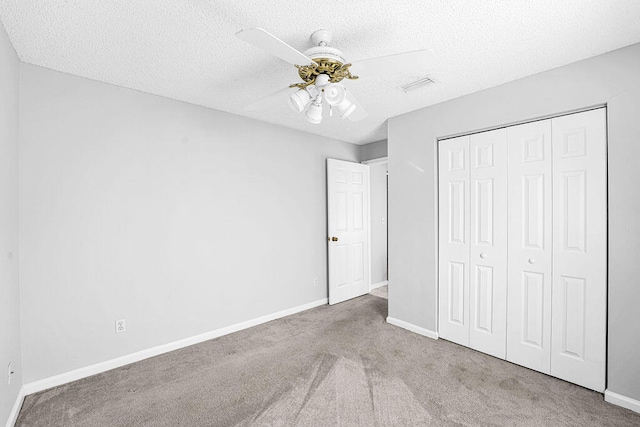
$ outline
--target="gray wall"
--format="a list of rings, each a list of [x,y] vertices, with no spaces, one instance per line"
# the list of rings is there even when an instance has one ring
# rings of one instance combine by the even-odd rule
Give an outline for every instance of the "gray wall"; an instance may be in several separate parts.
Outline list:
[[[19,73],[19,61],[2,25],[0,23],[0,424],[4,424],[8,418],[22,385],[22,373],[20,331],[19,267],[18,238],[18,149]],[[15,371],[11,385],[7,385],[6,370],[10,361]]]
[[[387,156],[387,140],[378,141],[360,146],[360,157],[361,161],[364,161],[373,159],[382,158]]]
[[[25,383],[322,299],[327,297],[325,159],[329,157],[358,162],[358,146],[290,130],[241,117],[23,64],[21,79],[20,153],[21,265]],[[127,333],[114,335],[114,320],[127,319]],[[321,285],[314,288],[313,278],[318,277]]]
[[[371,283],[376,284],[387,280],[387,163],[370,165],[370,203],[371,207],[370,211],[371,221]]]
[[[433,331],[437,331],[436,312],[437,284],[436,279],[437,253],[435,188],[436,138],[514,123],[606,103],[608,107],[609,183],[609,263],[608,390],[640,401],[640,327],[640,310],[640,192],[637,187],[640,182],[640,61],[640,43],[632,46],[407,114],[389,120],[389,190],[390,316]]]

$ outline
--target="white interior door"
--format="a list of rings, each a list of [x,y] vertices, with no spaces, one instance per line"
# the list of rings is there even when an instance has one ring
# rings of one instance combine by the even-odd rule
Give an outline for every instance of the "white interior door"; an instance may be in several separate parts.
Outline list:
[[[507,270],[507,129],[499,129],[471,135],[469,140],[470,174],[470,288],[469,296],[470,347],[500,358],[506,357]]]
[[[328,227],[329,237],[328,241],[329,289],[329,304],[334,304],[369,293],[369,176],[369,167],[366,165],[338,160],[327,159],[328,201]]]
[[[606,296],[607,254],[606,223],[607,209],[606,186],[606,125],[605,108],[552,119],[553,141],[553,284],[551,374],[574,383],[602,392],[605,385],[606,332]]]
[[[508,201],[508,242],[509,250],[508,271],[507,360],[546,373],[550,373],[551,315],[552,223],[552,160],[551,120],[545,120],[507,128],[508,142],[508,174],[509,178]]]
[[[443,338],[469,347],[469,259],[470,239],[469,200],[469,136],[439,141],[439,286],[439,334]]]

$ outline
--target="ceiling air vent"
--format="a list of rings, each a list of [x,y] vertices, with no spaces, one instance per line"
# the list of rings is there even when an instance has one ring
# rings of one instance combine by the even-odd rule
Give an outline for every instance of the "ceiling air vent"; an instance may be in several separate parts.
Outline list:
[[[410,93],[424,87],[436,83],[432,79],[427,76],[423,77],[411,82],[398,87],[405,93]]]

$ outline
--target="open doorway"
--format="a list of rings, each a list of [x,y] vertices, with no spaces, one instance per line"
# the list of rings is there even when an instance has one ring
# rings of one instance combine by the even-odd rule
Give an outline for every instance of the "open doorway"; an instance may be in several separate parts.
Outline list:
[[[370,174],[370,222],[371,232],[370,236],[371,260],[370,265],[371,271],[370,278],[371,282],[370,293],[384,298],[388,298],[388,246],[387,237],[388,231],[387,227],[388,223],[388,166],[387,157],[362,162],[369,166]]]

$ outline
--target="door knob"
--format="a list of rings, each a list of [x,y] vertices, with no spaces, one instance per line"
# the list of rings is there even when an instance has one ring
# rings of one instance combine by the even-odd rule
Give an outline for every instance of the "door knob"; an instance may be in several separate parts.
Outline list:
[[[484,259],[488,256],[487,255],[486,253],[482,253],[478,256],[480,256],[480,258]]]
[[[535,264],[536,260],[533,258],[531,258],[527,261],[531,264]]]
[[[338,242],[338,238],[334,236],[335,237],[328,238],[328,240],[336,242],[337,240]]]

